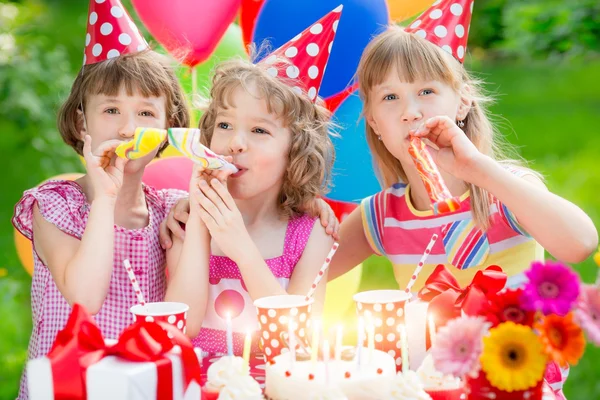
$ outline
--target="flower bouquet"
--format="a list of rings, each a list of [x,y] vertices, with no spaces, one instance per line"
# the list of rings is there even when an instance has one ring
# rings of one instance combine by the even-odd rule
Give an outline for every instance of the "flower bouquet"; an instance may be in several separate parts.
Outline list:
[[[557,262],[533,262],[531,268],[525,273],[529,281],[520,289],[506,289],[492,295],[477,315],[463,315],[451,321],[438,331],[431,353],[436,369],[443,373],[460,377],[465,380],[470,399],[554,399],[555,395],[550,387],[543,377],[558,374],[557,382],[561,382],[560,369],[577,364],[585,349],[584,330],[592,343],[600,344],[600,291],[597,285],[582,285],[577,274],[565,265]]]

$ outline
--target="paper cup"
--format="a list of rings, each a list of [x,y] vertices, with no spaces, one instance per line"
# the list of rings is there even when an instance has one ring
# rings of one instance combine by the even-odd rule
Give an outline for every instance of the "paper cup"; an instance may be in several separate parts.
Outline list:
[[[424,390],[428,393],[432,400],[467,400],[467,394],[464,388],[457,388],[459,389],[439,390]]]
[[[260,328],[260,345],[264,352],[266,364],[270,362],[278,355],[281,354],[283,348],[287,348],[287,346],[282,340],[282,334],[287,337],[290,316],[294,320],[296,341],[306,343],[307,331],[310,327],[310,321],[311,309],[314,299],[310,298],[307,300],[305,295],[281,295],[277,296],[271,296],[258,299],[253,304],[257,309]]]
[[[375,349],[386,352],[394,358],[397,368],[397,372],[401,370],[402,359],[400,333],[398,329],[398,325],[405,322],[404,306],[413,295],[400,290],[372,290],[358,293],[352,297],[356,303],[358,316],[363,318],[367,330],[369,322],[374,323],[374,343]],[[365,344],[368,345],[367,338],[367,334],[365,334]]]
[[[185,334],[186,332],[186,325],[187,311],[189,310],[189,306],[184,303],[172,302],[156,302],[152,303],[146,303],[146,305],[138,304],[130,308],[130,312],[134,315],[135,322],[143,321],[152,322],[164,322],[175,326]]]

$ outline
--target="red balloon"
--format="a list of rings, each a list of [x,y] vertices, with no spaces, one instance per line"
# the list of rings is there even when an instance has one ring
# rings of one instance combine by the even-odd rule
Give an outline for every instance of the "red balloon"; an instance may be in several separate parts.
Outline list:
[[[357,203],[346,202],[324,198],[325,202],[327,202],[334,212],[335,215],[341,223],[358,205]]]
[[[253,42],[252,41],[255,23],[260,10],[263,5],[265,0],[241,0],[240,19],[240,26],[242,31],[242,35],[245,48],[247,49],[249,44]]]
[[[175,189],[188,190],[193,167],[193,162],[186,157],[171,157],[157,160],[146,166],[142,179],[144,183],[157,189]]]
[[[234,20],[240,5],[241,0],[174,0],[170,1],[160,0],[131,0],[140,18],[156,40],[162,44],[173,56],[184,64],[192,67],[206,60],[211,55],[230,24]]]

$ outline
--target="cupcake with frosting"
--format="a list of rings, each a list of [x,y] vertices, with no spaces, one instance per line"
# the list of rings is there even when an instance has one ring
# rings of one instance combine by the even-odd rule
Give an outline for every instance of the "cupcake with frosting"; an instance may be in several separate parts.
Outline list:
[[[416,400],[431,400],[431,396],[424,390],[424,387],[418,375],[413,371],[410,370],[405,373],[399,373],[392,381],[389,395],[385,398],[392,400],[403,400],[407,399]]]
[[[435,369],[433,359],[429,353],[424,359],[422,364],[417,371],[417,375],[423,385],[425,390],[432,400],[458,400],[466,398],[464,386],[461,380],[451,375],[445,375]]]
[[[202,390],[204,396],[203,398],[207,400],[215,400],[219,398],[219,394],[224,387],[230,382],[238,378],[249,377],[249,367],[247,362],[242,357],[230,356],[223,356],[209,367],[207,373],[207,381]]]
[[[218,397],[219,400],[262,400],[263,398],[262,391],[257,381],[249,375],[243,376],[232,376],[226,384],[220,391]]]

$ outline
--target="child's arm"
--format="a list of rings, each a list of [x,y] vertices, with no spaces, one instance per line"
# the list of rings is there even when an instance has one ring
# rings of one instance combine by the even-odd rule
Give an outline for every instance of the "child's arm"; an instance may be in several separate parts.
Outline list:
[[[582,261],[594,252],[598,244],[598,234],[590,218],[576,205],[548,191],[543,183],[533,176],[517,177],[491,158],[480,153],[459,127],[448,116],[432,117],[413,134],[426,137],[440,147],[440,151],[433,151],[437,164],[460,179],[474,184],[486,190],[507,206],[524,229],[549,252],[558,259],[570,263]]]
[[[478,163],[478,168],[473,171],[472,183],[488,191],[507,207],[516,218],[520,226],[557,259],[570,263],[575,263],[583,261],[595,251],[598,245],[598,233],[591,220],[586,213],[574,204],[550,192],[542,182],[534,176],[528,175],[520,178],[504,168],[489,157],[484,156]]]
[[[186,224],[189,217],[189,199],[184,198],[177,201],[170,211],[167,217],[160,223],[160,242],[163,249],[169,249],[172,245],[173,237],[177,237],[183,241],[185,237],[185,230],[180,226],[180,222]],[[331,207],[322,199],[317,199],[314,206],[317,210],[321,224],[325,228],[327,233],[331,235],[337,240],[340,225]]]
[[[306,295],[310,289],[313,282],[333,245],[334,240],[321,225],[315,223],[305,248],[300,259],[297,264],[291,277],[287,292],[291,294]],[[313,316],[319,316],[322,312],[326,289],[327,275],[327,270],[320,282],[314,295],[315,300],[312,307]],[[337,251],[333,258],[334,260],[337,256]]]
[[[167,250],[167,263],[169,278],[165,301],[172,301],[183,302],[189,306],[186,324],[186,334],[191,338],[197,337],[205,315],[208,300],[209,280],[210,242],[210,234],[200,217],[198,204],[196,204],[191,206],[189,218],[187,222],[185,239],[181,240],[178,236],[174,238],[172,247]],[[198,183],[202,178],[203,170],[195,165],[190,185],[191,193],[198,189]]]
[[[80,241],[63,232],[43,218],[37,205],[34,206],[33,219],[33,229],[34,247],[40,258],[49,269],[58,288],[69,304],[79,303],[85,306],[90,313],[95,314],[99,311],[107,294],[113,267],[114,241],[114,212],[117,194],[122,182],[125,160],[117,159],[114,166],[106,166],[106,154],[112,154],[119,141],[105,143],[96,150],[104,155],[98,157],[91,154],[91,139],[87,135],[84,146],[84,153],[89,177],[94,187],[94,197],[84,233]]]
[[[330,264],[328,278],[332,280],[342,275],[351,270],[374,253],[366,237],[363,228],[361,211],[359,206],[341,223],[339,237],[339,247]]]
[[[191,338],[197,337],[205,315],[208,300],[209,280],[210,234],[193,206],[186,228],[186,235],[184,240],[174,237],[173,245],[167,252],[167,262],[169,274],[169,281],[164,301],[172,301],[183,302],[189,306],[186,327],[186,334]]]

